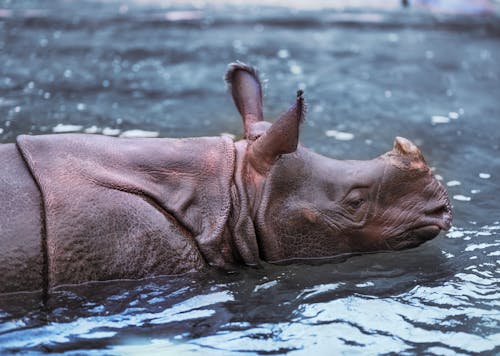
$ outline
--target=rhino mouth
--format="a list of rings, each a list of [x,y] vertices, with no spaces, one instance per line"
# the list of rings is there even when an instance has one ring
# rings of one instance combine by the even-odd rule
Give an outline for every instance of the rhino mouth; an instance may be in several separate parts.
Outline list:
[[[410,231],[410,233],[413,238],[423,242],[430,240],[437,236],[443,228],[440,226],[432,224],[433,225],[429,225],[417,228]]]
[[[392,237],[385,241],[390,250],[400,250],[418,247],[425,242],[429,241],[435,237],[444,229],[443,226],[438,225],[434,224],[431,224],[419,227],[407,231],[402,234]]]
[[[418,222],[405,232],[398,236],[391,238],[387,241],[389,246],[395,249],[399,249],[415,247],[437,236],[441,230],[449,230],[452,224],[452,213],[451,206],[445,191],[443,197],[443,201],[434,206],[429,207],[418,220]]]

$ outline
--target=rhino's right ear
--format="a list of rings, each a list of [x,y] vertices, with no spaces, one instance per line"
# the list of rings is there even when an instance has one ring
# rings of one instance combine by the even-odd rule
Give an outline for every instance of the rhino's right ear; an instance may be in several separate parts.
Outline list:
[[[299,140],[299,128],[305,117],[306,106],[302,96],[303,92],[300,89],[297,93],[297,97],[296,101],[289,110],[285,113],[261,136],[248,146],[248,158],[249,162],[255,170],[261,174],[265,174],[279,157],[281,155],[295,152],[297,148]]]
[[[239,112],[243,119],[244,123],[245,138],[247,138],[249,133],[249,129],[252,124],[263,120],[262,101],[262,90],[260,81],[257,73],[255,69],[241,62],[236,62],[230,64],[225,75],[225,80],[229,87],[235,104]]]

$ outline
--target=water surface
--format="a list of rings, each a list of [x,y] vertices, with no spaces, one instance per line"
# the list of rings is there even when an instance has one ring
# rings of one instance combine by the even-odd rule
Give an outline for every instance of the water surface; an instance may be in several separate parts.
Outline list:
[[[417,143],[448,189],[454,208],[454,228],[416,249],[401,252],[358,256],[337,264],[277,266],[265,265],[260,269],[243,268],[234,274],[215,272],[203,275],[90,284],[54,290],[46,306],[40,306],[38,293],[0,296],[0,352],[88,354],[256,354],[398,354],[428,353],[442,355],[481,353],[494,355],[500,351],[500,215],[498,200],[500,193],[500,109],[498,103],[500,88],[500,24],[496,3],[477,1],[445,10],[418,5],[404,10],[396,4],[345,9],[341,6],[307,7],[260,6],[171,2],[169,6],[157,1],[0,1],[0,143],[13,142],[17,135],[75,131],[110,135],[175,137],[229,134],[241,137],[241,123],[221,79],[228,63],[240,59],[257,66],[266,82],[265,113],[272,120],[292,103],[297,87],[305,90],[310,112],[301,134],[303,143],[315,151],[336,158],[369,159],[391,149],[394,136],[404,136]]]

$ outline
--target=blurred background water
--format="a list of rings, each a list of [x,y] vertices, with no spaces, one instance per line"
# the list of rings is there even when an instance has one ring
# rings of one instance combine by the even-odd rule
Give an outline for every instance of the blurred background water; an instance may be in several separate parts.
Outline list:
[[[310,111],[302,132],[302,142],[315,151],[336,158],[369,159],[391,149],[394,136],[404,136],[416,142],[448,189],[454,206],[454,228],[414,250],[354,257],[342,263],[318,265],[266,266],[257,270],[243,268],[233,275],[214,272],[207,275],[100,283],[57,289],[43,307],[38,293],[0,296],[0,353],[122,354],[317,354],[497,354],[500,350],[500,212],[498,201],[500,194],[500,41],[499,2],[487,1],[410,1],[407,8],[397,1],[227,1],[83,0],[25,1],[0,1],[0,143],[11,142],[21,133],[83,132],[119,136],[174,137],[230,134],[241,138],[241,122],[221,79],[228,63],[238,59],[258,67],[265,82],[265,116],[272,120],[292,103],[297,88],[304,88]]]

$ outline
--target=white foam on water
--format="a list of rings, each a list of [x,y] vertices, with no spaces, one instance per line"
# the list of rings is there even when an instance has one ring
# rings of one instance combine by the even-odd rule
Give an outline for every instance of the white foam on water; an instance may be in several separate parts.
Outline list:
[[[483,226],[484,229],[491,230],[500,230],[500,226]],[[493,223],[496,225],[498,225],[498,222]]]
[[[82,125],[62,124],[57,124],[56,126],[52,128],[52,132],[57,133],[76,132],[81,131],[83,127]]]
[[[364,283],[360,283],[356,284],[356,287],[362,288],[374,286],[375,284],[372,282],[370,281],[368,281]]]
[[[480,190],[478,189],[473,189],[469,192],[471,192],[471,194],[475,194],[480,193]]]
[[[2,128],[0,128],[0,133],[1,135],[4,131],[4,129]]]
[[[461,201],[470,201],[471,199],[471,197],[468,197],[463,195],[457,194],[459,195],[455,195],[452,197],[456,200]]]
[[[448,115],[449,118],[455,120],[459,118],[459,114],[456,112],[449,112]]]
[[[473,251],[479,249],[484,250],[485,248],[492,247],[500,246],[500,243],[482,243],[478,244],[472,244],[466,247],[465,250],[466,251]]]
[[[450,238],[460,238],[464,236],[464,232],[460,231],[451,231],[447,233],[446,236]]]
[[[94,125],[90,127],[83,130],[84,132],[85,133],[90,134],[94,134],[98,132],[99,132],[99,128],[96,126]]]
[[[136,129],[134,130],[129,130],[125,131],[120,134],[120,137],[129,138],[152,138],[157,137],[159,136],[159,132],[155,131],[148,131]]]
[[[479,177],[483,179],[488,179],[492,176],[488,173],[479,173]]]
[[[290,56],[290,54],[288,50],[286,49],[280,49],[277,54],[279,58],[284,58],[282,59],[289,58]]]
[[[90,339],[109,338],[114,336],[118,333],[117,332],[111,331],[98,331],[94,332],[90,332],[86,334],[80,335],[79,336],[84,339]]]
[[[431,117],[431,121],[433,124],[437,124],[448,123],[450,122],[450,118],[445,116],[435,115]]]
[[[299,295],[300,298],[307,299],[325,293],[335,290],[344,285],[346,283],[340,282],[338,283],[322,284],[314,286],[313,288],[308,288],[302,291]]]
[[[326,131],[325,132],[326,136],[331,137],[332,137],[338,140],[345,141],[351,140],[354,138],[354,134],[347,132],[343,132],[335,130],[328,130]]]
[[[446,185],[450,187],[454,186],[458,186],[461,185],[461,182],[456,180],[452,180],[446,183]]]
[[[444,251],[442,251],[442,252],[445,257],[445,258],[450,259],[455,257],[456,256],[448,252]]]
[[[102,129],[102,134],[105,135],[112,136],[116,136],[120,134],[120,129],[113,129],[108,127],[104,127],[106,128]]]
[[[260,285],[255,286],[253,292],[256,292],[260,290],[267,289],[268,289],[277,285],[279,283],[275,280],[269,282],[267,282]]]
[[[296,64],[292,64],[291,66],[290,64],[290,70],[292,74],[299,75],[303,73],[301,72],[303,72],[301,67],[300,66]]]

